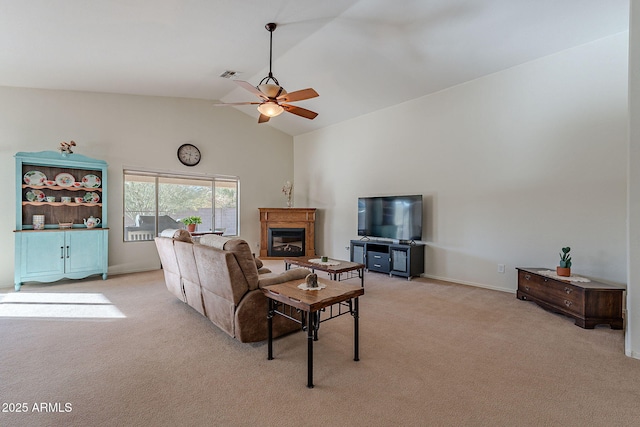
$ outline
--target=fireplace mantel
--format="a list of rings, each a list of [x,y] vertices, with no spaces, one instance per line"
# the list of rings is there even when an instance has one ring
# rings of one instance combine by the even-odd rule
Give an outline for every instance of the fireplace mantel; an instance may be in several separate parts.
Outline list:
[[[315,256],[315,230],[316,208],[259,208],[260,214],[261,229],[260,246],[260,257],[268,260],[268,230],[271,228],[305,228],[305,256]]]

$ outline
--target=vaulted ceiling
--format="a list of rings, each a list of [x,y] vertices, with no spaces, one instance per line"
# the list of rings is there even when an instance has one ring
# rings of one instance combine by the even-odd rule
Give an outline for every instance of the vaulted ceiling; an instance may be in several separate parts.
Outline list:
[[[273,73],[288,92],[312,86],[321,96],[295,104],[320,113],[314,121],[285,113],[260,126],[272,126],[294,136],[410,100],[568,48],[628,30],[629,0],[365,0],[55,0],[0,0],[0,85],[39,88],[194,98],[227,102],[252,101],[257,98],[220,75],[225,71],[238,71],[237,78],[257,85],[269,70],[269,34],[264,27],[269,21],[279,24],[273,35]],[[256,106],[236,107],[257,120]]]

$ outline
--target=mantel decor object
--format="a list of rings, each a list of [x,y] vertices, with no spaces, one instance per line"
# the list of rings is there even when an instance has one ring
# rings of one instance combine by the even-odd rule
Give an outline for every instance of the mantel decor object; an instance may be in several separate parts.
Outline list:
[[[77,144],[72,140],[69,142],[64,142],[66,141],[61,142],[59,148],[58,148],[60,152],[64,155],[73,153],[72,148],[73,146],[74,148]]]
[[[289,208],[293,207],[292,197],[292,193],[293,185],[290,181],[286,181],[282,189],[283,194],[286,196],[287,200],[287,207]]]

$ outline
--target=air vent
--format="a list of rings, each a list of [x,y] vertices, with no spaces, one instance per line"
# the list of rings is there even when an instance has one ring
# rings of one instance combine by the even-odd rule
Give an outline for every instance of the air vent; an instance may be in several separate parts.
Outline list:
[[[219,77],[230,79],[239,75],[240,73],[241,72],[226,70],[228,71],[224,71]]]

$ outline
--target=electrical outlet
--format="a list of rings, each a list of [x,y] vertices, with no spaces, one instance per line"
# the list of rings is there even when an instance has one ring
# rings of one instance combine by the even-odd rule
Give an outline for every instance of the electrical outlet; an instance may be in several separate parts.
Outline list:
[[[498,264],[498,273],[505,273],[505,265],[503,264]]]

